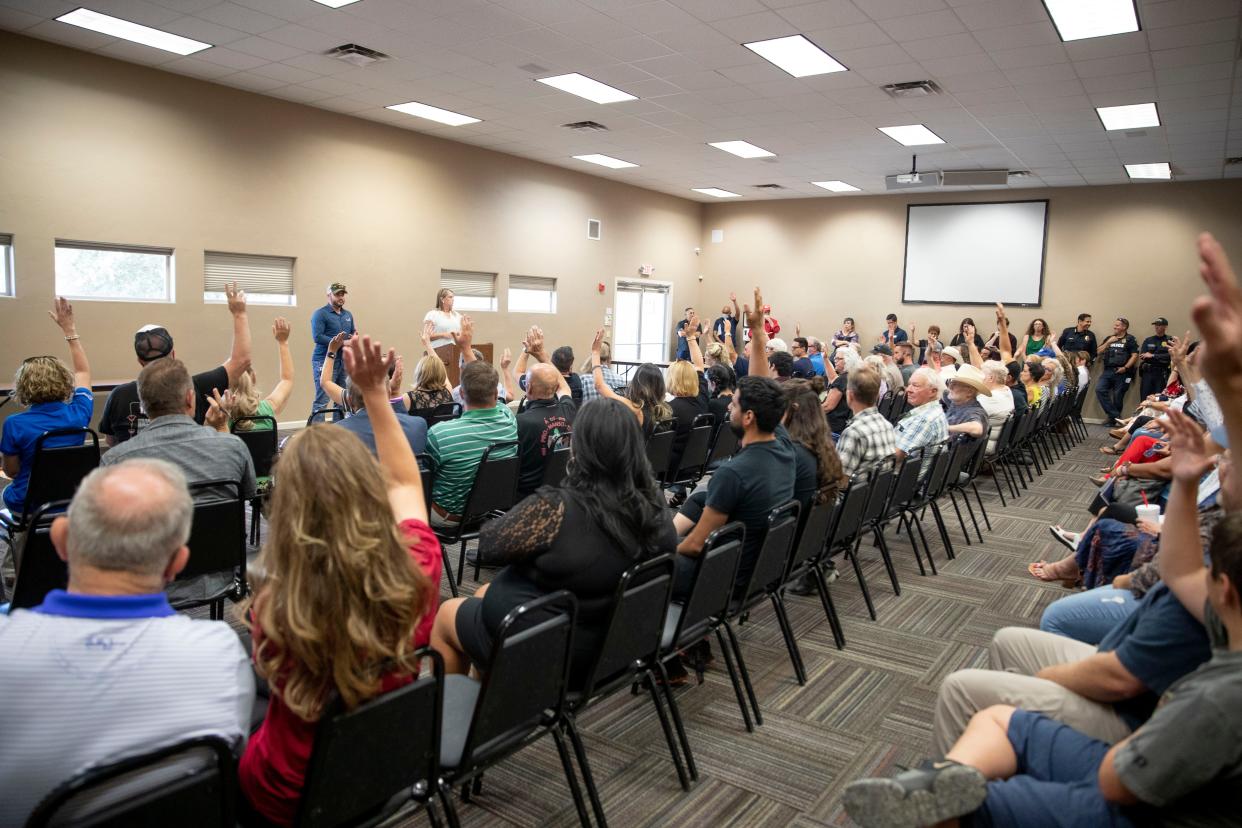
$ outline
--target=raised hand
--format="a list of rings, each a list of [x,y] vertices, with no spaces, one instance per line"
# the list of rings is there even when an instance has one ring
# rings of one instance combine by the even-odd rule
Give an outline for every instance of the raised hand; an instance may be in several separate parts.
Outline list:
[[[227,390],[222,395],[218,388],[212,388],[212,394],[208,399],[208,409],[204,417],[205,424],[217,431],[226,431],[229,419],[228,412],[232,405],[233,399],[232,393]]]
[[[428,343],[434,335],[435,331],[435,325],[433,321],[429,320],[424,320],[421,332],[421,339]]]
[[[273,323],[272,331],[275,340],[279,343],[284,343],[288,341],[291,329],[288,321],[283,317],[277,317]]]
[[[763,301],[760,288],[756,286],[753,293],[754,308],[753,311],[749,305],[743,305],[743,314],[748,326],[753,329],[756,328],[762,328],[763,324],[763,312],[762,314]]]
[[[1184,482],[1196,482],[1216,464],[1216,457],[1208,453],[1204,432],[1191,418],[1179,411],[1169,410],[1167,414],[1168,422],[1167,431],[1170,436],[1171,456],[1171,470],[1175,479]]]
[[[403,382],[404,363],[402,355],[395,355],[393,362],[394,366],[392,375],[389,380],[388,388],[389,396],[394,398],[400,395]]]
[[[1242,388],[1242,293],[1237,278],[1223,249],[1210,233],[1204,233],[1199,237],[1200,273],[1210,294],[1196,299],[1192,308],[1192,315],[1202,335],[1198,365],[1216,392],[1218,398]]]
[[[388,364],[395,359],[395,352],[390,350],[385,354],[380,343],[372,341],[370,336],[362,335],[353,338],[344,350],[344,360],[347,372],[353,383],[364,394],[377,391],[381,394],[387,395]]]
[[[795,336],[800,337],[801,333],[800,323],[795,321]]]
[[[1170,354],[1171,362],[1174,367],[1179,367],[1183,365],[1186,360],[1190,342],[1190,333],[1188,330],[1182,338],[1172,338],[1173,347]]]
[[[506,370],[509,368],[512,362],[512,353],[510,348],[505,348],[503,351],[501,361],[501,369]]]
[[[972,342],[976,334],[976,327],[972,324],[963,325],[963,336]]]
[[[737,301],[737,297],[735,292],[730,292],[729,297],[729,298],[732,303],[736,303]]]
[[[237,282],[226,283],[225,288],[227,303],[230,313],[237,315],[246,312],[247,306],[245,291],[237,287]]]
[[[460,322],[460,332],[454,335],[454,341],[462,350],[466,350],[470,348],[473,338],[474,327],[473,320],[467,316],[462,316]]]
[[[995,308],[996,318],[998,325],[1005,320],[1006,314],[1003,303],[997,301]]]
[[[70,302],[63,297],[57,297],[54,301],[52,310],[49,311],[49,315],[67,337],[76,335],[76,325],[73,308]]]
[[[544,332],[537,326],[532,326],[528,335],[528,352],[542,361],[542,355],[544,351]]]
[[[601,344],[603,339],[604,331],[602,328],[596,331],[591,347],[591,353],[597,357],[601,351]]]
[[[340,332],[331,339],[327,347],[329,353],[335,354],[339,352],[343,346],[347,338],[345,332]]]

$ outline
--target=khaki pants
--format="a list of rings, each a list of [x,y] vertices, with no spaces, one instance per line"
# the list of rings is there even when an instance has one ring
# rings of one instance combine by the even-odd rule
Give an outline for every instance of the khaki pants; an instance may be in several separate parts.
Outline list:
[[[944,680],[937,696],[933,727],[933,748],[937,756],[947,752],[962,733],[974,714],[992,705],[1005,704],[1042,714],[1073,727],[1091,737],[1113,743],[1129,735],[1131,730],[1110,704],[1090,700],[1055,683],[1035,676],[1044,667],[1082,660],[1097,653],[1097,648],[1062,636],[1027,628],[1007,627],[996,632],[989,649],[990,670],[970,669],[954,672]]]

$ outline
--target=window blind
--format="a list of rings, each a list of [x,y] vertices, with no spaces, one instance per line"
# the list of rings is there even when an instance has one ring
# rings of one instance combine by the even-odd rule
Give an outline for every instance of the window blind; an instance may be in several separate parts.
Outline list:
[[[288,257],[253,255],[206,251],[204,257],[204,292],[224,293],[227,284],[236,282],[241,289],[253,294],[294,295],[293,272],[294,258]]]
[[[666,294],[670,293],[670,286],[666,284],[646,282],[618,281],[616,290],[620,291],[646,293]]]
[[[174,254],[173,249],[160,247],[92,242],[86,242],[63,240],[57,239],[54,246],[58,249],[86,250],[147,255],[160,255],[170,257]]]
[[[452,290],[456,296],[492,299],[496,298],[496,273],[479,272],[460,270],[451,270],[441,269],[441,287]]]
[[[556,279],[551,277],[544,277],[516,275],[511,274],[509,278],[510,289],[555,292],[556,288]]]

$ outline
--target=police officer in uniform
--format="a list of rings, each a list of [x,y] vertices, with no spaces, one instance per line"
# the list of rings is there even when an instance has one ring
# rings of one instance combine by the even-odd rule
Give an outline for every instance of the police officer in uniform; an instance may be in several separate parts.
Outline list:
[[[1152,322],[1156,333],[1146,338],[1142,343],[1139,356],[1139,369],[1141,380],[1141,393],[1143,399],[1153,394],[1159,394],[1167,384],[1170,373],[1172,338],[1167,335],[1168,320],[1161,316]]]
[[[1102,358],[1103,367],[1096,388],[1097,398],[1111,425],[1122,415],[1125,397],[1133,378],[1139,350],[1136,338],[1128,333],[1129,322],[1125,317],[1118,317],[1113,324],[1113,332],[1099,347],[1097,355]]]
[[[1062,352],[1079,351],[1086,352],[1088,356],[1088,366],[1092,365],[1097,355],[1098,348],[1095,333],[1091,331],[1092,317],[1090,313],[1079,313],[1076,326],[1065,328],[1058,339],[1057,343]],[[1016,346],[1011,350],[1017,351]]]

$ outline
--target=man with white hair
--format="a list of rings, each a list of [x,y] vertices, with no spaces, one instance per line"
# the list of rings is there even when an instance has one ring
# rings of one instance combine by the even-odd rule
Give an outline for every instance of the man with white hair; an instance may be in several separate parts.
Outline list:
[[[1002,362],[985,360],[980,368],[985,386],[989,389],[987,393],[979,393],[977,399],[987,414],[989,426],[989,440],[987,450],[988,455],[994,454],[999,435],[1006,421],[1014,412],[1014,398],[1006,384],[1008,370]]]
[[[981,439],[986,439],[989,431],[989,421],[988,414],[977,398],[980,394],[990,394],[990,390],[984,381],[982,371],[970,364],[961,367],[947,383],[950,404],[946,413],[947,429],[951,436],[964,435],[970,438],[973,443]]]
[[[911,408],[896,426],[897,438],[895,455],[900,461],[916,450],[945,441],[948,437],[948,424],[943,410],[940,405],[940,398],[944,387],[939,373],[933,368],[923,366],[914,372],[906,388],[907,400]]]
[[[82,480],[66,516],[57,518],[49,531],[57,553],[68,563],[68,589],[49,592],[40,606],[0,616],[0,728],[5,746],[0,752],[0,825],[22,825],[38,802],[58,785],[87,767],[146,752],[196,736],[218,735],[240,747],[248,734],[254,687],[252,669],[239,639],[227,624],[190,618],[173,612],[162,590],[186,566],[193,509],[183,474],[168,462],[144,458],[97,469]]]

